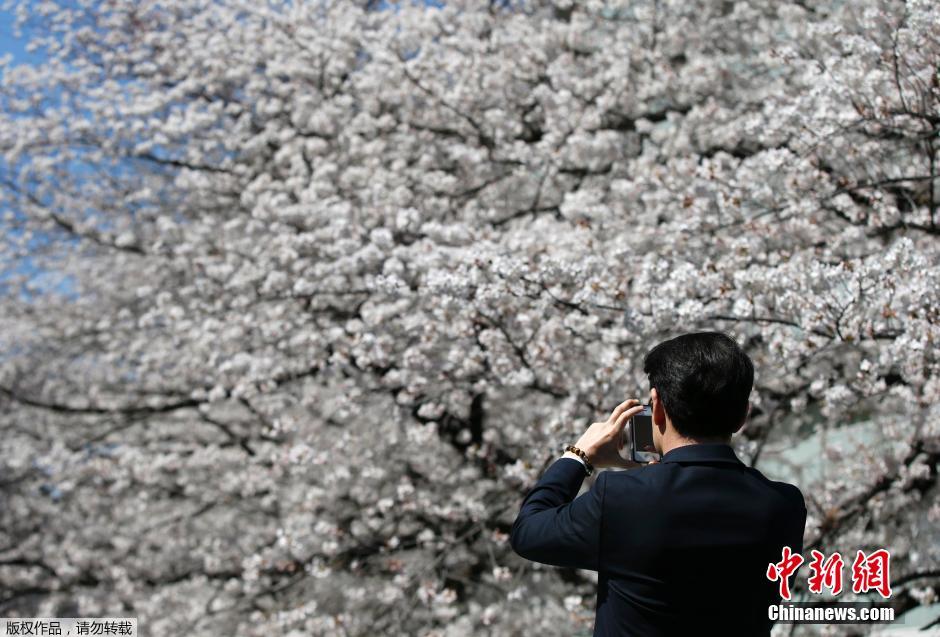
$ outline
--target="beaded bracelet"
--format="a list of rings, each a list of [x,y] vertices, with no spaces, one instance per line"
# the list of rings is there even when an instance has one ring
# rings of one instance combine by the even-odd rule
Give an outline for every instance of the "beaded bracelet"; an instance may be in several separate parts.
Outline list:
[[[586,453],[577,447],[569,444],[565,448],[565,452],[572,452],[581,457],[584,462],[585,466],[586,475],[590,476],[593,472],[594,468],[590,462],[588,461]]]

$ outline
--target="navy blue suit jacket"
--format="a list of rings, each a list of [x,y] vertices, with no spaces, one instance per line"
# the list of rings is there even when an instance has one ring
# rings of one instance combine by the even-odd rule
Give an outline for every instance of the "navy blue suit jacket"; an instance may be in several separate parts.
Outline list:
[[[768,618],[768,605],[780,602],[779,584],[767,579],[768,564],[780,562],[784,545],[802,554],[806,510],[803,495],[795,485],[768,480],[759,471],[742,463],[728,444],[697,444],[670,449],[660,463],[623,471],[601,471],[588,491],[577,497],[585,475],[583,464],[572,458],[560,458],[551,465],[525,499],[509,536],[512,549],[523,558],[550,565],[598,571],[594,636],[720,634],[768,635],[773,624]]]

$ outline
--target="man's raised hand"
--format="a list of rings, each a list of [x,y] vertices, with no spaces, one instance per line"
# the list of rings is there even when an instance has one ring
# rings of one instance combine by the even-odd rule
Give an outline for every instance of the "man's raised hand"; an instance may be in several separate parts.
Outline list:
[[[643,411],[644,407],[638,399],[629,399],[616,406],[607,421],[593,423],[577,441],[576,446],[585,452],[590,463],[597,468],[609,467],[632,468],[644,465],[623,458],[620,454],[620,448],[624,427],[632,416]]]

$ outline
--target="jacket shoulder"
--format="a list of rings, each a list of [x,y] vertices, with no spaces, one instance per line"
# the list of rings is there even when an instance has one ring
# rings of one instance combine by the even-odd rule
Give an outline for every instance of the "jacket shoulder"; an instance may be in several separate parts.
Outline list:
[[[805,499],[801,490],[795,485],[787,482],[771,480],[765,476],[758,470],[752,467],[748,467],[748,471],[764,483],[783,498],[792,508],[806,510]]]
[[[806,509],[806,505],[804,496],[801,490],[797,486],[790,483],[782,482],[775,482],[799,508]]]
[[[609,470],[602,472],[608,476],[607,489],[655,489],[665,480],[668,468],[656,463],[647,466],[625,470]]]

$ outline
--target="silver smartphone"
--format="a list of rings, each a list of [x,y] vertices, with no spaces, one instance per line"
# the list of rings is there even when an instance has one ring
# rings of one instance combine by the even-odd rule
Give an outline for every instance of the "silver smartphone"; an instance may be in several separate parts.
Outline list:
[[[639,463],[647,463],[660,460],[660,456],[655,448],[653,438],[653,427],[651,406],[646,404],[642,412],[636,414],[630,419],[629,426],[624,428],[625,433],[629,428],[629,440],[630,460]]]

